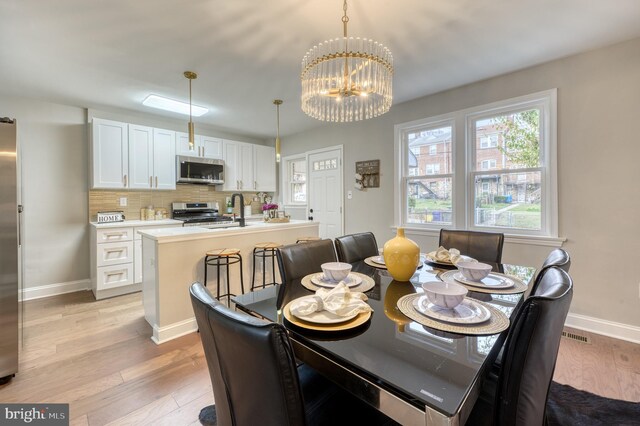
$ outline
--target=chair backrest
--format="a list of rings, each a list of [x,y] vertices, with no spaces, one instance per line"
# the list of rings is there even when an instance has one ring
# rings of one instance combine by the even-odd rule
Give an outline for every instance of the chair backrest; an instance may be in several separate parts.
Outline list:
[[[370,232],[363,233],[359,233],[342,236],[335,239],[335,247],[339,261],[348,263],[352,263],[363,260],[368,257],[378,255],[378,246],[374,234]]]
[[[555,367],[561,335],[572,297],[573,283],[568,273],[556,267],[549,267],[544,272],[535,294],[525,300],[518,311],[511,325],[504,349],[494,408],[494,425],[545,425],[545,412],[548,393]]]
[[[570,256],[566,250],[559,248],[557,248],[551,251],[543,263],[541,268],[537,275],[531,288],[530,295],[534,294],[544,273],[544,271],[550,267],[554,266],[559,268],[563,270],[568,273],[570,269],[571,263]]]
[[[504,239],[504,234],[500,233],[479,232],[475,231],[454,230],[440,229],[439,245],[447,249],[454,248],[458,249],[462,255],[466,255],[482,262],[500,264],[502,260],[502,254]]]
[[[258,424],[263,425],[302,425],[306,423],[303,399],[298,377],[293,350],[284,327],[279,324],[266,322],[248,315],[231,310],[213,298],[206,288],[199,283],[193,283],[190,289],[191,299],[200,333],[213,387],[218,425],[251,426]]]
[[[281,308],[285,293],[293,281],[298,280],[307,275],[317,272],[321,272],[321,264],[328,262],[334,262],[337,260],[334,248],[333,243],[330,239],[323,239],[325,240],[313,241],[302,244],[292,244],[280,248],[277,255],[280,275],[282,280],[278,293],[277,308]]]

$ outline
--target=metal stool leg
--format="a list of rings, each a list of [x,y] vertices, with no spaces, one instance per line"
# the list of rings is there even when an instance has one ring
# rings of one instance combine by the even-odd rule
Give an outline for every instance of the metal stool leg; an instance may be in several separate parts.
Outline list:
[[[272,249],[271,254],[272,272],[272,282],[275,286],[276,283],[275,276],[275,267],[276,251],[277,249]]]
[[[243,295],[245,291],[244,292],[243,275],[243,270],[242,257],[239,253],[238,256],[240,268],[240,273],[241,291]]]
[[[266,255],[267,249],[262,249],[262,288],[264,289],[266,286]]]
[[[257,248],[254,248],[253,251],[253,264],[252,273],[251,290],[249,291],[254,291],[255,287],[255,282],[256,256],[256,252]]]
[[[204,285],[206,288],[207,284],[207,280],[208,258],[210,256],[205,256],[204,263]]]

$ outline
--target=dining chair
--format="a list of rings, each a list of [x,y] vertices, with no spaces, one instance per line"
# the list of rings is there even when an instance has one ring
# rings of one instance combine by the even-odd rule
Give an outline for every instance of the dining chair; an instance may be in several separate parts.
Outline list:
[[[333,243],[329,238],[317,241],[312,241],[302,244],[292,244],[281,247],[277,255],[279,270],[282,282],[278,290],[277,308],[280,309],[287,289],[294,281],[299,280],[305,276],[314,273],[321,272],[321,264],[328,262],[335,262],[337,259]]]
[[[557,248],[552,250],[544,261],[541,268],[538,273],[530,290],[530,294],[534,294],[545,271],[549,268],[554,266],[559,268],[563,270],[568,273],[571,265],[571,259],[569,253],[563,249]]]
[[[440,229],[439,245],[447,249],[454,248],[458,249],[462,255],[470,256],[478,261],[490,263],[501,264],[502,253],[504,241],[504,234],[500,233],[479,232],[475,231]]]
[[[490,372],[485,379],[480,397],[477,401],[467,422],[470,425],[508,425],[539,426],[545,424],[546,402],[555,367],[561,335],[573,294],[573,282],[568,273],[557,267],[553,266],[546,269],[543,273],[535,293],[524,301],[516,313],[509,329],[499,370]]]
[[[351,263],[364,260],[365,258],[378,255],[378,246],[374,234],[370,232],[364,232],[337,237],[334,242],[338,260],[342,262]]]
[[[296,367],[293,349],[286,330],[282,324],[268,322],[228,308],[215,299],[204,286],[196,282],[190,286],[190,295],[211,379],[216,404],[201,411],[201,423],[240,426],[286,426],[334,424],[367,424],[386,425],[395,423],[378,411],[340,388],[307,366]]]

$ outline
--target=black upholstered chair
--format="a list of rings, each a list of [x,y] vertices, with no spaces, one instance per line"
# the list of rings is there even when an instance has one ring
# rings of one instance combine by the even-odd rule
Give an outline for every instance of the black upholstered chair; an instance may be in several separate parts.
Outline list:
[[[334,424],[358,424],[393,424],[390,419],[368,405],[344,391],[306,366],[296,367],[293,350],[286,329],[280,324],[267,322],[243,313],[233,311],[214,299],[205,287],[195,282],[190,289],[191,299],[200,333],[211,378],[216,405],[204,408],[201,414],[201,423],[208,424],[243,426],[286,426]]]
[[[467,255],[479,261],[489,263],[500,264],[502,260],[502,254],[504,239],[504,234],[500,233],[479,232],[475,231],[456,230],[440,229],[439,245],[447,249],[454,248],[458,249],[462,255]]]
[[[568,252],[560,248],[556,248],[549,253],[537,275],[532,286],[531,287],[530,294],[534,294],[545,271],[549,268],[553,266],[557,267],[563,270],[568,273],[570,268],[571,262],[570,256]]]
[[[467,422],[468,425],[506,425],[539,426],[545,424],[545,414],[547,398],[555,367],[562,331],[572,298],[573,284],[569,274],[557,267],[549,267],[543,273],[535,293],[524,301],[511,324],[504,348],[503,358],[499,370],[491,372],[485,380],[482,392]]]
[[[292,282],[312,273],[321,272],[321,264],[328,262],[335,262],[337,259],[333,244],[329,238],[324,240],[312,241],[302,244],[292,244],[280,248],[277,256],[282,283],[279,288],[278,295],[277,307],[281,308],[287,288]]]
[[[335,239],[335,247],[339,261],[348,263],[352,263],[363,260],[368,257],[378,255],[378,246],[374,234],[370,232],[363,233],[359,233],[342,236]]]

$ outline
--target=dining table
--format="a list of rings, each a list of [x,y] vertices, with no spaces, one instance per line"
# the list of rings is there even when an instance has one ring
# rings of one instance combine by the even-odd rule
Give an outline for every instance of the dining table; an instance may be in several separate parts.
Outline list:
[[[352,263],[352,271],[371,277],[375,285],[365,293],[373,312],[366,322],[355,327],[336,331],[334,326],[330,331],[314,330],[296,325],[284,317],[283,308],[292,300],[314,294],[297,280],[236,296],[234,301],[238,309],[266,320],[281,323],[287,328],[296,358],[319,372],[351,393],[403,425],[464,425],[479,395],[483,378],[492,365],[506,338],[508,329],[498,333],[484,335],[455,333],[422,325],[403,314],[397,307],[398,300],[409,294],[424,292],[421,283],[440,280],[441,275],[454,268],[426,261],[422,262],[409,282],[395,281],[384,268],[377,268],[363,261]],[[525,291],[512,294],[498,294],[470,291],[466,296],[480,301],[504,313],[505,318],[511,318],[524,298]],[[527,287],[532,281],[536,268],[507,264],[494,265],[494,271],[518,278]]]

